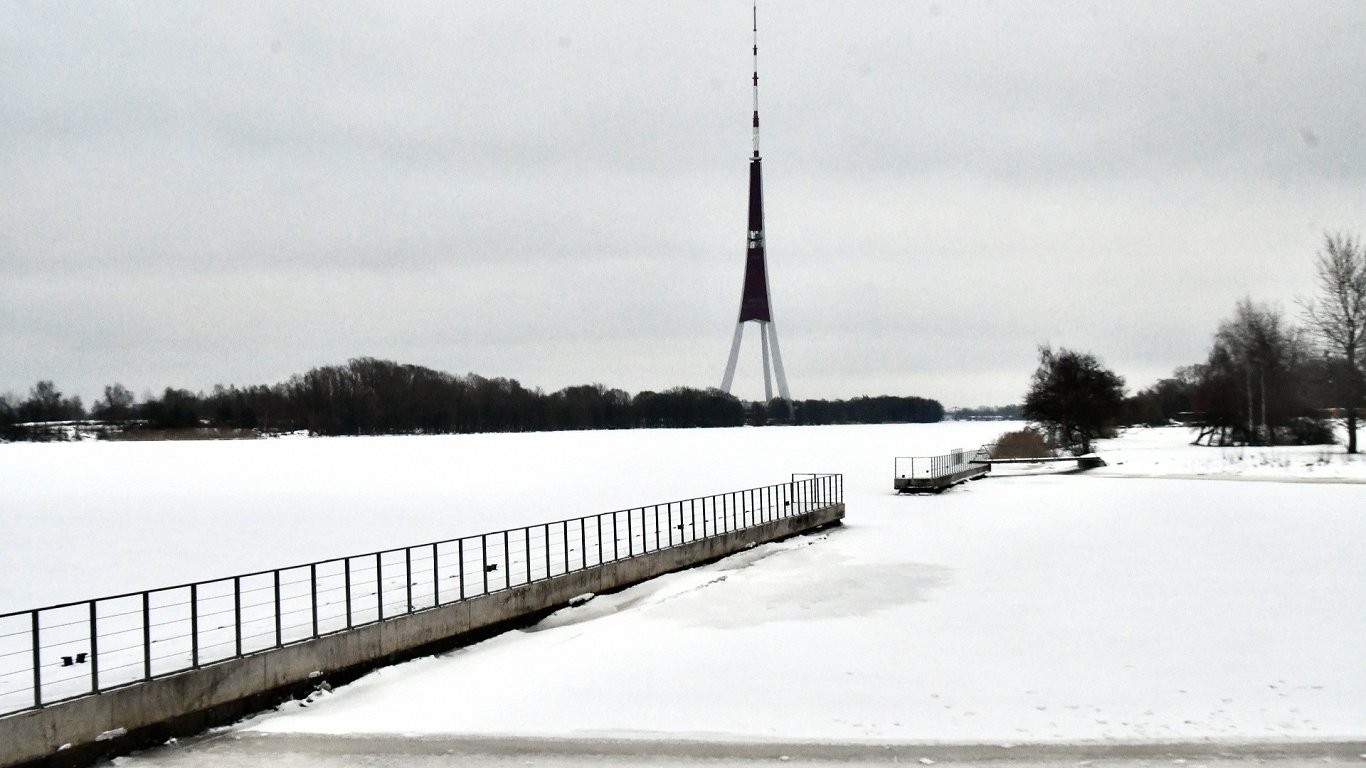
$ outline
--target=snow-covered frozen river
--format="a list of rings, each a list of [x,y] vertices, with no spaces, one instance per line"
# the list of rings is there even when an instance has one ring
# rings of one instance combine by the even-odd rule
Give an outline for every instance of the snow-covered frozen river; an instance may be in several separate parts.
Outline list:
[[[684,744],[969,745],[1362,742],[1366,737],[1366,514],[1365,465],[1323,449],[1222,450],[1186,447],[1182,430],[1141,430],[1101,446],[1112,466],[1090,473],[994,477],[930,497],[898,497],[891,492],[892,457],[986,443],[1009,424],[925,425],[272,441],[250,443],[0,446],[0,480],[8,520],[24,529],[4,542],[7,573],[44,576],[5,579],[4,604],[15,608],[240,571],[780,481],[792,472],[843,471],[849,514],[843,529],[763,547],[709,566],[672,575],[560,612],[538,625],[434,658],[383,669],[308,704],[257,717],[198,747],[143,754],[138,761],[251,764],[250,755],[320,738],[414,735],[421,739],[573,740]],[[351,764],[298,748],[315,764]],[[413,755],[373,764],[427,764]],[[1274,482],[1207,482],[1204,476]]]
[[[792,472],[844,472],[870,494],[889,490],[893,455],[937,452],[987,442],[1002,430],[1001,424],[945,423],[941,424],[802,428],[662,430],[313,439],[300,437],[249,441],[25,443],[0,444],[0,502],[6,531],[0,546],[9,578],[0,583],[0,612],[195,581],[545,522],[787,481]]]

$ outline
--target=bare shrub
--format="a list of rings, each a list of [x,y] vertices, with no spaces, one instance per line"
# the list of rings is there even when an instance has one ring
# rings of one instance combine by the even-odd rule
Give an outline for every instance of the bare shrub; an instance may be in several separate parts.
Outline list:
[[[222,427],[210,427],[167,429],[143,427],[110,432],[101,436],[105,439],[119,441],[157,441],[178,440],[183,441],[206,440],[235,440],[260,438],[261,434],[257,430]]]
[[[992,458],[1032,458],[1051,457],[1054,452],[1042,432],[1035,428],[1030,427],[1021,430],[1004,433],[998,437],[992,452]]]

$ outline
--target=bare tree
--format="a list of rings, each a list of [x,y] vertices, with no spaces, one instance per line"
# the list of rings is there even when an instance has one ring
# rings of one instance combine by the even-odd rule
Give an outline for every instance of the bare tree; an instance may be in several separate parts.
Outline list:
[[[1257,440],[1266,441],[1268,433],[1266,372],[1280,373],[1285,366],[1292,345],[1290,332],[1286,327],[1280,314],[1269,306],[1252,302],[1250,298],[1244,298],[1237,305],[1232,319],[1221,324],[1216,336],[1216,345],[1222,345],[1229,351],[1232,362],[1242,369],[1246,386],[1247,404],[1245,412],[1248,434]]]
[[[1055,352],[1049,345],[1039,347],[1039,364],[1022,406],[1025,417],[1043,424],[1068,445],[1078,445],[1083,453],[1090,453],[1092,440],[1107,434],[1120,414],[1124,396],[1124,379],[1101,365],[1094,355],[1061,348]]]
[[[1310,353],[1302,332],[1286,323],[1277,308],[1245,298],[1237,303],[1234,316],[1220,324],[1206,363],[1198,368],[1198,381],[1192,394],[1193,409],[1201,412],[1202,431],[1196,443],[1209,439],[1210,444],[1273,444],[1284,441],[1294,444],[1317,443],[1331,438],[1331,432],[1315,417],[1307,382],[1311,376]]]
[[[36,383],[30,391],[30,397],[18,405],[18,414],[21,420],[32,422],[59,421],[84,418],[85,410],[79,396],[65,397],[51,380],[43,380]]]
[[[1366,359],[1366,251],[1358,238],[1341,233],[1325,235],[1325,247],[1316,256],[1316,293],[1312,300],[1301,300],[1306,326],[1324,351],[1337,361],[1336,395],[1345,399],[1348,440],[1348,453],[1357,453],[1357,412],[1363,401],[1363,377],[1362,366]]]
[[[125,421],[131,418],[133,413],[134,394],[120,383],[104,386],[103,397],[96,401],[92,409],[92,414],[97,418],[107,421]]]

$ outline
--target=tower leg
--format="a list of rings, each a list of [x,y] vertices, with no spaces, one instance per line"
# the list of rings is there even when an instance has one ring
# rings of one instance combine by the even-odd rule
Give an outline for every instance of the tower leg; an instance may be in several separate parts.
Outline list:
[[[770,371],[769,341],[767,330],[768,323],[760,321],[760,332],[763,370],[765,390],[765,405],[772,401],[772,387]]]
[[[788,387],[782,362],[775,322],[771,321],[766,324],[766,331],[771,337],[774,366],[780,397],[788,403],[789,417],[795,417],[794,408]]]
[[[721,390],[729,395],[736,367],[743,333],[743,322],[737,322],[728,361],[721,386]]]

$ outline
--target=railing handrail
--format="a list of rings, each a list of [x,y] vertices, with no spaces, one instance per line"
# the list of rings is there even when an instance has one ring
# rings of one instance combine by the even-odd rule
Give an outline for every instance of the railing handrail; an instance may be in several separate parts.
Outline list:
[[[910,475],[916,475],[916,463],[929,464],[928,477],[941,477],[953,473],[957,467],[964,467],[968,465],[982,463],[978,456],[988,449],[986,445],[975,449],[963,448],[956,448],[947,453],[922,456],[894,456],[893,477],[905,477],[901,470],[901,462],[910,462]]]

